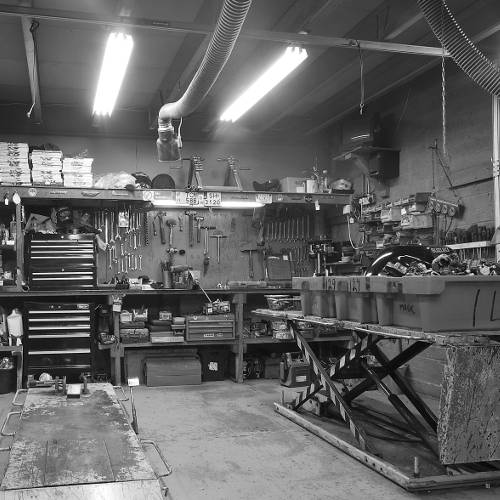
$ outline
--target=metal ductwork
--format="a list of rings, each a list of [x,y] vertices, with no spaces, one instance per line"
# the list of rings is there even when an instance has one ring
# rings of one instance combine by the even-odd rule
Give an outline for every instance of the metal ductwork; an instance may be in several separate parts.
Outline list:
[[[159,110],[158,121],[158,136],[157,145],[159,161],[174,161],[180,159],[180,138],[176,135],[171,119],[179,119],[192,113],[201,103],[217,79],[232,51],[251,4],[251,0],[225,0],[213,34],[200,66],[182,97],[176,102],[164,104]]]
[[[485,56],[465,34],[451,12],[445,0],[416,0],[427,22],[431,28],[434,34],[448,52],[459,67],[477,84],[492,95],[500,96],[500,70],[494,63]]]

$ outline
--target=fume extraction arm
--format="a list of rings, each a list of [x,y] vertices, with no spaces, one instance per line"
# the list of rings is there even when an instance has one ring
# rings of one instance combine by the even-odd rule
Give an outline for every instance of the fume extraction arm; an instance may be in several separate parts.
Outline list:
[[[213,34],[202,61],[192,80],[181,98],[175,102],[165,104],[160,108],[158,118],[158,137],[157,142],[158,156],[159,162],[180,160],[181,141],[172,124],[172,119],[180,119],[192,113],[201,103],[212,87],[230,56],[251,4],[251,0],[225,0]]]
[[[500,68],[486,57],[466,35],[452,14],[445,0],[416,0],[426,20],[434,34],[456,63],[475,83],[492,95],[500,96]]]

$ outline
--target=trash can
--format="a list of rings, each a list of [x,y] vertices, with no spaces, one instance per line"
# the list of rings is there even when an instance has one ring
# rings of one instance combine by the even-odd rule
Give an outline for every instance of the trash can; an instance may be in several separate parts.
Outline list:
[[[7,394],[5,393],[15,392],[16,388],[17,375],[15,366],[13,358],[5,357],[0,360],[0,394]]]

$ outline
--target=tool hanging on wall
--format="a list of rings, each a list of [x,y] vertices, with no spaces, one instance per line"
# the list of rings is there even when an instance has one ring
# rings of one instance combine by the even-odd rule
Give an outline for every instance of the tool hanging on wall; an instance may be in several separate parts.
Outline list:
[[[188,210],[189,211],[185,211],[185,215],[189,216],[188,217],[188,242],[190,247],[194,247],[194,220],[197,213],[196,211]]]
[[[249,267],[249,272],[248,274],[250,279],[253,279],[254,277],[253,256],[253,252],[257,252],[258,248],[251,246],[247,245],[245,248],[241,249],[241,252],[246,253],[248,253],[248,257],[249,259],[248,263]]]
[[[169,228],[169,247],[172,248],[173,246],[173,228],[176,226],[177,222],[175,218],[167,218],[164,220],[164,224]]]
[[[197,215],[194,218],[196,225],[196,235],[197,235],[196,239],[197,243],[200,243],[201,239],[201,223],[205,218]]]
[[[206,274],[209,264],[210,260],[209,249],[209,231],[215,229],[215,227],[213,226],[201,226],[201,228],[200,229],[205,231],[204,238],[204,248],[203,253],[204,257],[203,262],[203,273]]]
[[[160,238],[161,244],[165,245],[166,243],[166,237],[165,230],[163,222],[163,218],[164,214],[161,212],[160,212],[157,217],[158,221],[160,236]]]
[[[226,238],[228,237],[221,232],[223,231],[217,230],[219,231],[215,231],[210,237],[212,238],[216,238],[217,240],[217,263],[220,264],[220,241],[222,238]]]

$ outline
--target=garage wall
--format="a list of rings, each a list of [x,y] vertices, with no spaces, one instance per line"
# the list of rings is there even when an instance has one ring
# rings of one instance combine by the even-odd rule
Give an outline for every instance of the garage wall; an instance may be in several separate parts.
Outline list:
[[[491,158],[492,150],[491,97],[472,82],[450,62],[447,73],[447,147],[450,159],[449,175],[456,189],[451,189],[441,167],[433,162],[430,148],[436,139],[438,146],[442,150],[441,99],[441,74],[439,66],[404,87],[367,106],[368,113],[380,112],[386,123],[393,132],[390,146],[400,149],[400,174],[398,178],[388,181],[386,185],[373,182],[378,200],[395,200],[417,192],[435,191],[438,197],[451,201],[460,201],[465,207],[462,217],[455,220],[451,228],[468,228],[471,224],[493,225],[493,190]],[[444,348],[430,347],[400,370],[420,393],[439,398],[444,362]],[[350,162],[332,162],[331,172],[334,177],[346,177],[354,182],[356,194],[362,193],[363,180],[360,173]],[[342,216],[331,219],[331,226],[334,237],[347,240],[347,229]],[[341,124],[330,131],[330,141],[332,156],[340,151]],[[384,342],[382,348],[391,357],[409,345],[406,340],[399,343]],[[351,226],[354,241],[359,237],[355,224]]]
[[[264,144],[253,142],[184,142],[182,153],[183,157],[189,157],[196,154],[205,158],[203,180],[207,185],[223,185],[226,162],[217,162],[217,158],[231,155],[238,159],[241,168],[240,175],[244,189],[252,190],[252,180],[262,182],[274,177],[279,178],[290,176],[304,176],[304,171],[311,172],[314,158],[317,157],[320,165],[327,167],[328,157],[328,143],[319,139],[297,144],[281,143]],[[39,145],[49,142],[57,145],[68,156],[88,150],[88,156],[95,158],[93,170],[95,174],[123,171],[130,172],[143,171],[152,177],[160,173],[167,173],[173,177],[178,187],[186,186],[190,161],[159,163],[157,159],[155,138],[127,139],[110,138],[30,135],[16,135],[0,134],[0,141],[12,141],[27,142],[31,145]]]
[[[459,200],[466,207],[463,216],[455,221],[452,227],[467,228],[473,223],[489,225],[493,224],[492,182],[491,177],[492,132],[491,127],[491,97],[478,87],[455,66],[453,62],[447,62],[447,148],[449,155],[449,175],[456,190],[451,189],[442,168],[432,160],[432,153],[429,148],[437,140],[438,147],[442,150],[441,97],[441,71],[439,66],[431,70],[404,87],[365,107],[367,113],[380,112],[392,136],[390,146],[400,149],[400,174],[398,178],[388,181],[385,186],[373,181],[378,200],[395,200],[416,192],[435,191],[438,197],[451,201]],[[350,162],[332,162],[331,171],[333,177],[346,177],[354,181],[357,194],[362,190],[362,178],[358,169]],[[330,147],[333,155],[340,151],[341,124],[330,130]],[[338,238],[346,239],[346,227],[335,220],[333,231]]]

